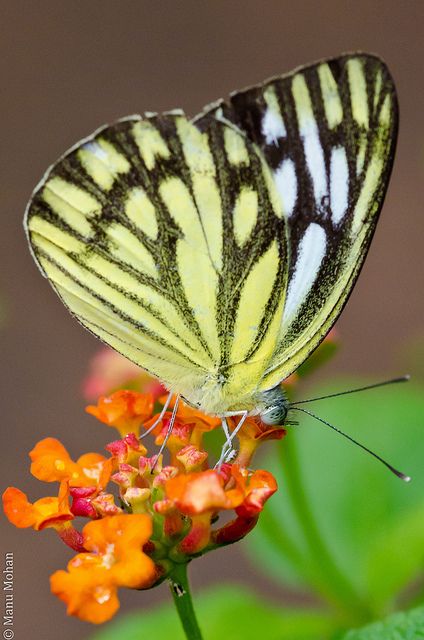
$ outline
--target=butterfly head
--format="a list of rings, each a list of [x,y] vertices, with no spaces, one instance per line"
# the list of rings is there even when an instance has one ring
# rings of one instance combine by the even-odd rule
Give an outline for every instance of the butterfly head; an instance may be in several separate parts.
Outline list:
[[[258,399],[257,408],[260,418],[264,424],[272,426],[284,425],[287,415],[289,407],[289,402],[281,386],[279,385],[271,389],[258,393]]]

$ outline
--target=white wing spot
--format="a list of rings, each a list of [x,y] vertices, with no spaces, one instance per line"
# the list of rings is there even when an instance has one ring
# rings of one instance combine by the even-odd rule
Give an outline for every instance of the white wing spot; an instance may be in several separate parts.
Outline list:
[[[289,324],[294,318],[297,311],[306,298],[316,279],[326,250],[326,237],[324,229],[319,225],[311,222],[300,242],[298,250],[298,256],[295,267],[294,273],[289,283],[288,292],[285,304],[282,322],[285,325]]]
[[[341,146],[332,150],[330,170],[330,183],[331,203],[332,219],[334,224],[338,224],[346,214],[348,205],[349,182],[348,167],[345,149]]]
[[[297,182],[295,166],[292,160],[286,159],[281,164],[274,173],[274,177],[275,183],[283,205],[283,212],[286,217],[290,217],[293,212],[297,197]]]
[[[307,165],[313,181],[315,199],[318,207],[322,199],[328,192],[323,151],[319,140],[318,131],[315,120],[311,120],[308,126],[305,126],[301,132],[303,136],[303,142]]]
[[[105,161],[107,161],[108,157],[108,155],[106,151],[96,142],[94,140],[83,145],[82,148],[83,149],[91,153],[95,156],[100,160]]]
[[[266,111],[262,121],[262,133],[265,138],[267,144],[277,144],[278,138],[286,136],[286,131],[284,123],[280,114],[273,109],[269,108]]]
[[[313,182],[314,193],[318,210],[321,205],[322,198],[328,195],[328,189],[326,175],[324,155],[320,141],[318,127],[314,114],[309,90],[305,79],[303,75],[299,74],[294,77],[292,83],[292,92],[295,104],[300,136],[302,137],[307,166]]]

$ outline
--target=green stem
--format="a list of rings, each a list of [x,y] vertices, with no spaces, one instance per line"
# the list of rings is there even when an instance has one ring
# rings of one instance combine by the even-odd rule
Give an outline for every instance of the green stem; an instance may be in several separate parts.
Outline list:
[[[179,617],[186,635],[187,640],[202,640],[202,635],[198,625],[192,601],[187,573],[187,563],[176,564],[169,577],[170,588]]]
[[[310,506],[300,468],[294,435],[284,441],[284,446],[279,448],[279,456],[286,474],[288,492],[312,558],[314,566],[314,570],[320,590],[326,598],[342,607],[351,618],[354,614],[356,620],[367,620],[370,615],[369,608],[357,592],[349,580],[339,568],[328,547],[321,533]]]

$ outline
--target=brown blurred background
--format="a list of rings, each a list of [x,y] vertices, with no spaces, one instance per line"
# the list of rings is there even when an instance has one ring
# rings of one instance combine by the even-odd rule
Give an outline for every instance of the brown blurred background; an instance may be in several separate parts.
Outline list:
[[[359,49],[378,53],[387,61],[397,83],[401,112],[400,138],[391,186],[367,263],[338,327],[343,339],[343,349],[320,376],[329,376],[340,372],[365,373],[378,377],[400,373],[395,357],[404,344],[423,333],[424,296],[423,251],[424,112],[423,79],[424,3],[420,1],[267,1],[67,2],[8,0],[1,3],[0,35],[1,101],[1,261],[0,279],[2,390],[2,440],[1,489],[9,483],[29,492],[31,500],[42,496],[44,488],[29,477],[27,453],[37,440],[47,435],[61,438],[74,456],[97,449],[112,435],[84,414],[80,387],[89,359],[100,345],[72,319],[37,270],[29,254],[21,223],[27,198],[49,164],[67,148],[100,125],[119,117],[148,110],[159,111],[179,106],[194,115],[206,102],[314,59]],[[16,600],[15,637],[54,640],[60,627],[61,640],[90,637],[91,626],[64,617],[64,607],[49,594],[48,575],[65,564],[69,554],[50,532],[17,531],[2,520],[2,550],[15,552]],[[238,577],[264,591],[270,588],[263,579],[258,581],[239,549],[226,550],[194,563],[192,574],[196,585]],[[151,592],[123,594],[124,609],[146,607],[168,596],[165,586]]]

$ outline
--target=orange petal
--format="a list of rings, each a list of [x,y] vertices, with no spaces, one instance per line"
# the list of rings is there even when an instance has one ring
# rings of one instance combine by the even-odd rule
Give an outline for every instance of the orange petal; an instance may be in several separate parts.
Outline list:
[[[9,521],[17,527],[22,528],[32,527],[35,522],[35,515],[33,505],[29,502],[26,494],[14,487],[8,487],[2,496],[4,512]]]
[[[34,504],[30,503],[25,493],[13,487],[9,487],[3,494],[3,504],[5,513],[11,523],[20,528],[26,528],[32,526],[35,530],[39,530],[49,527],[56,527],[65,521],[72,520],[74,517],[69,508],[67,487],[65,486],[60,489],[59,497],[45,497],[36,501]]]
[[[50,579],[51,591],[67,605],[67,611],[68,615],[76,616],[82,620],[96,624],[100,624],[112,618],[119,608],[119,603],[116,586],[106,579],[106,573],[82,569],[69,572],[63,570],[55,572]]]
[[[172,500],[180,511],[188,515],[193,514],[199,514],[218,509],[227,509],[233,507],[232,500],[228,498],[223,486],[223,478],[215,471],[210,470],[202,472],[180,475],[170,479],[165,486],[167,497]]]
[[[37,444],[29,454],[32,461],[31,468],[31,472],[37,479],[48,482],[59,481],[70,479],[76,480],[80,476],[80,471],[76,463],[72,461],[65,447],[57,439],[51,438],[47,438],[37,443]]]
[[[213,429],[221,424],[221,419],[213,416],[209,416],[194,408],[189,406],[182,401],[181,401],[178,408],[177,415],[179,418],[188,420],[197,424],[195,425],[205,431],[208,431]],[[174,394],[168,407],[173,408],[175,403],[176,396]],[[158,399],[163,404],[166,402],[167,394]]]
[[[72,485],[75,486],[98,486],[103,489],[109,481],[112,470],[113,462],[111,459],[107,459],[102,455],[95,453],[88,453],[83,455],[78,459],[77,464],[80,469],[82,475],[79,479],[79,483]]]
[[[87,549],[100,553],[107,549],[112,544],[116,544],[117,552],[128,547],[141,547],[149,538],[152,532],[152,522],[151,517],[145,514],[124,514],[113,516],[105,517],[99,520],[92,521],[85,525],[83,530],[84,540],[84,544]]]
[[[157,572],[153,560],[140,550],[130,546],[122,555],[120,559],[113,565],[112,570],[113,580],[118,586],[122,586],[130,588],[148,588],[156,578]]]
[[[93,405],[86,407],[86,411],[107,425],[117,428],[121,435],[124,436],[128,433],[133,432],[138,435],[140,424],[152,416],[154,403],[154,396],[150,393],[143,393],[127,390],[119,390],[108,396],[101,396],[98,401],[97,406]]]

